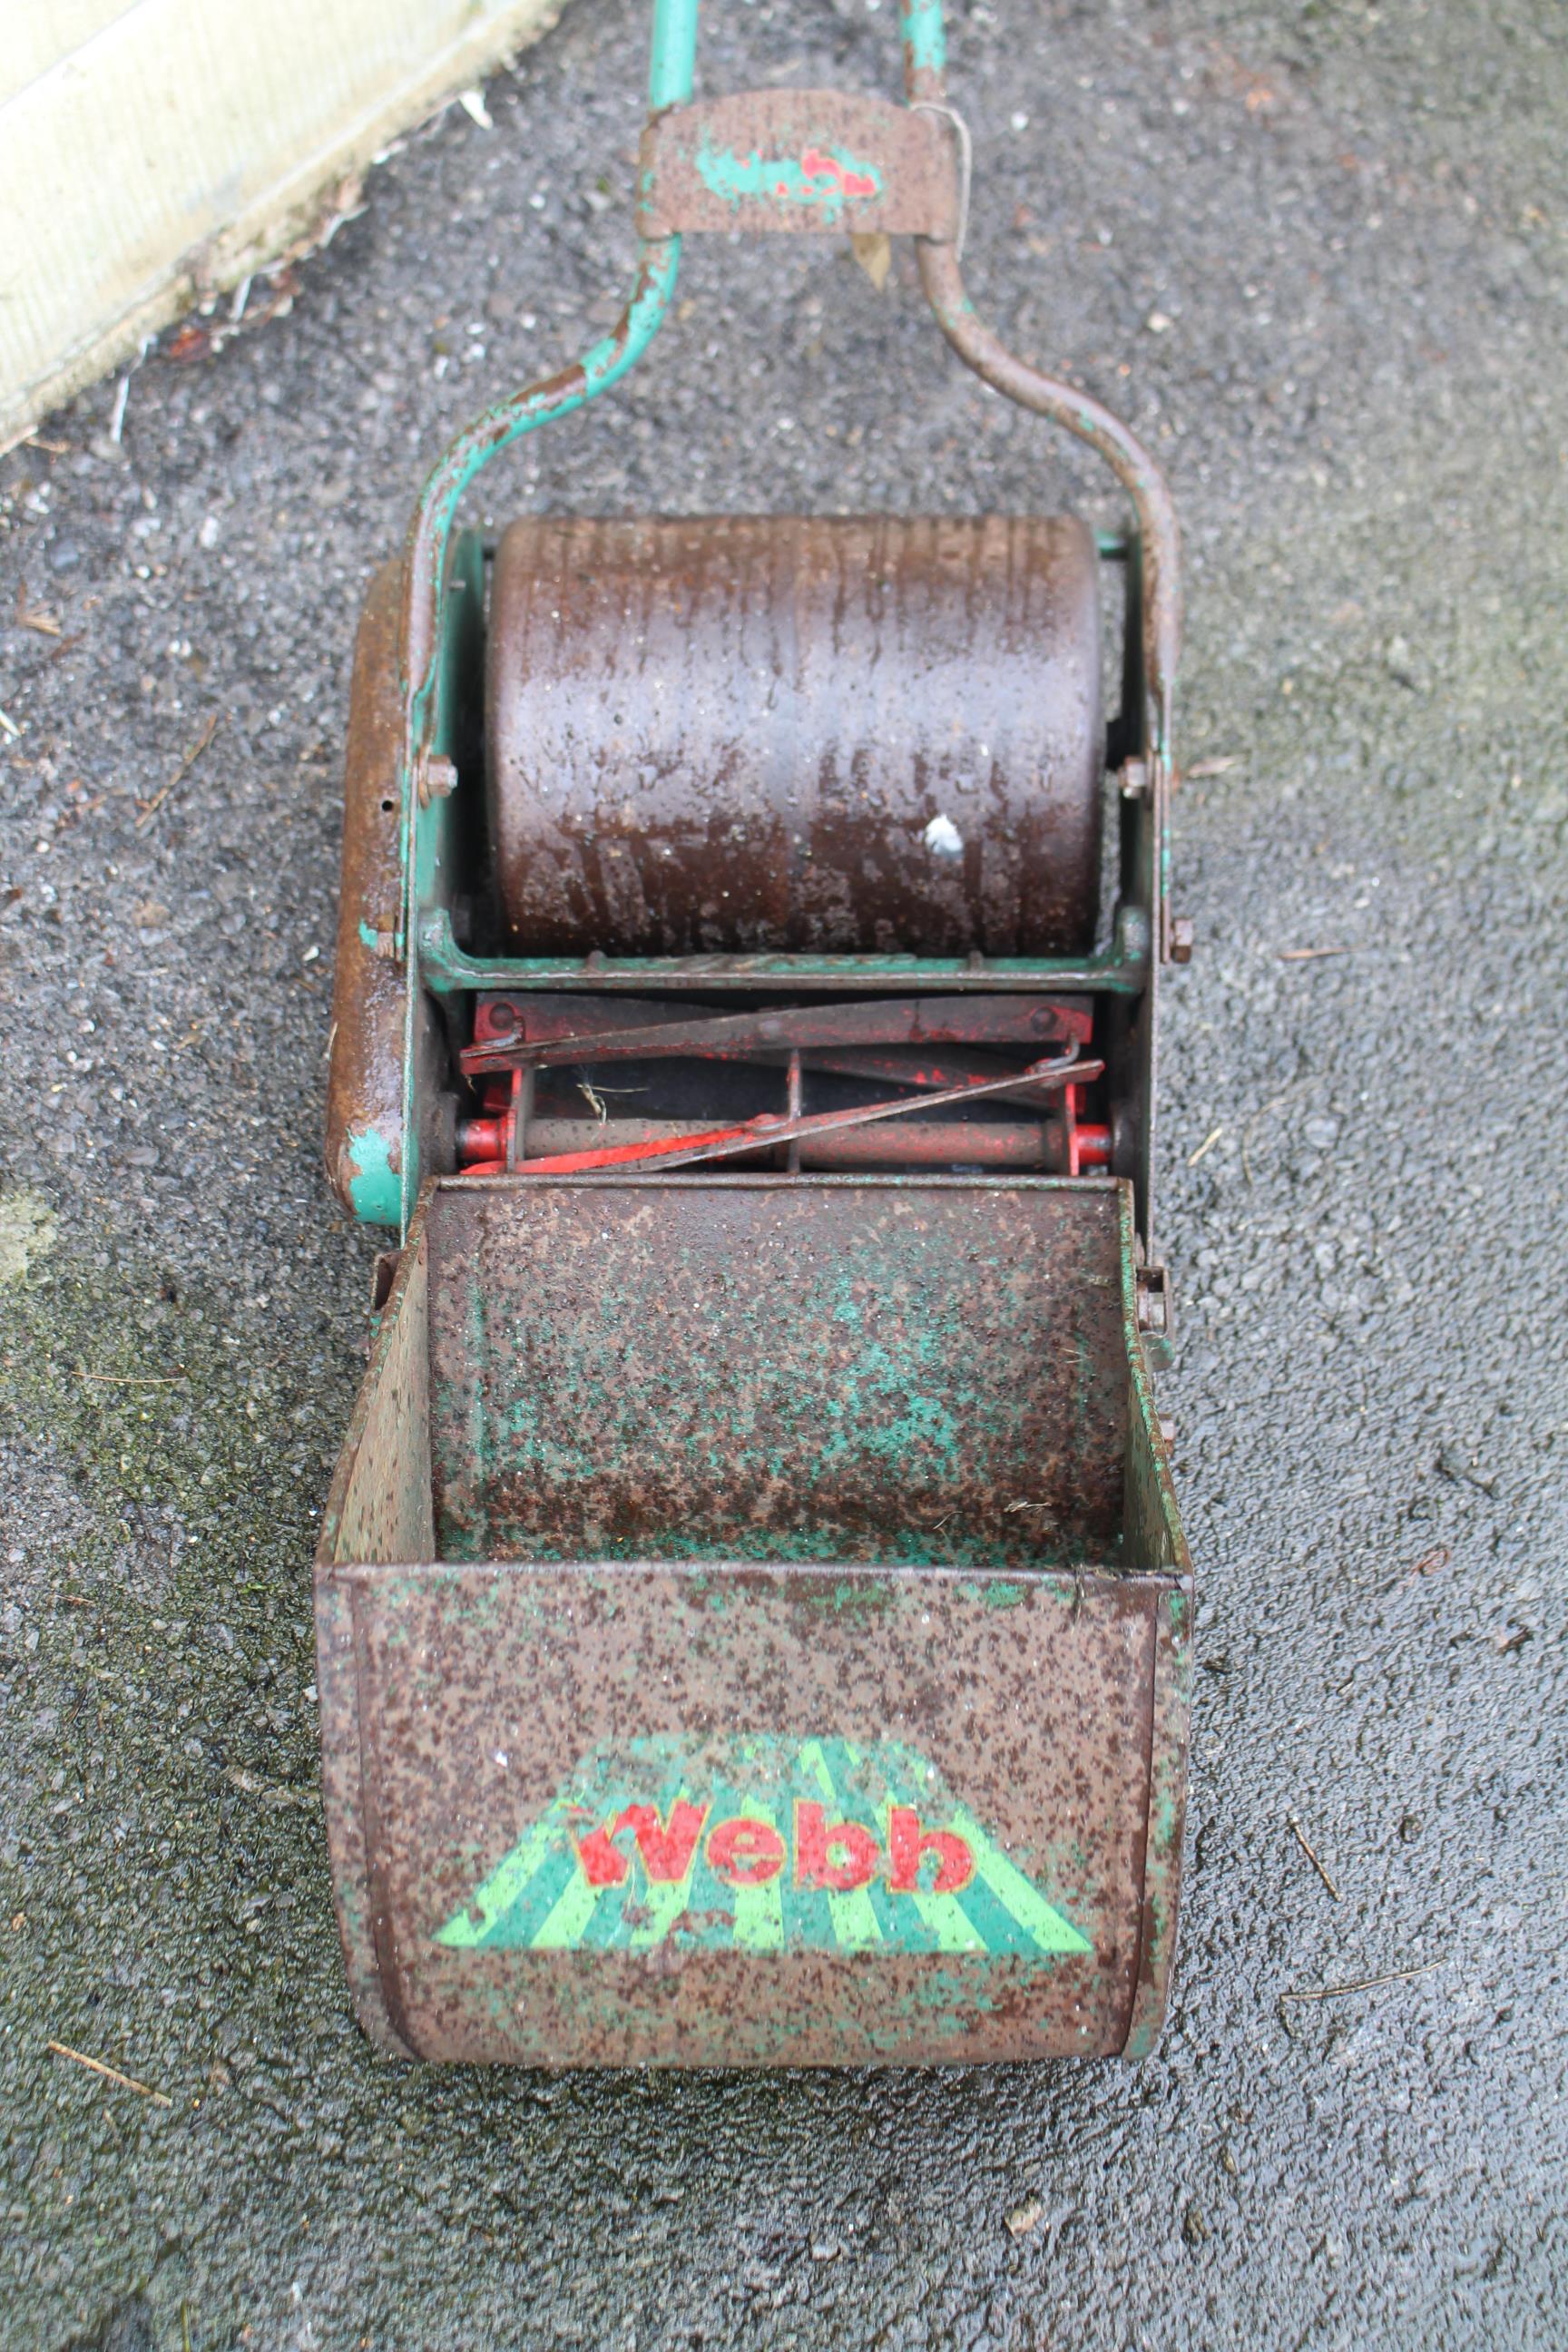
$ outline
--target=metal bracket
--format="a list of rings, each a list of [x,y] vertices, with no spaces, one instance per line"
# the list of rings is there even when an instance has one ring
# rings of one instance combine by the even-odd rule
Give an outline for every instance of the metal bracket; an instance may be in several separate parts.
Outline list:
[[[686,232],[903,233],[961,244],[968,186],[967,136],[961,124],[958,147],[924,118],[951,112],[941,105],[905,106],[879,98],[827,90],[784,89],[734,94],[670,110],[647,121],[640,142],[637,226],[649,242]]]
[[[1175,1318],[1173,1291],[1164,1265],[1141,1265],[1136,1271],[1136,1319],[1149,1360],[1158,1369],[1166,1369],[1173,1360]]]

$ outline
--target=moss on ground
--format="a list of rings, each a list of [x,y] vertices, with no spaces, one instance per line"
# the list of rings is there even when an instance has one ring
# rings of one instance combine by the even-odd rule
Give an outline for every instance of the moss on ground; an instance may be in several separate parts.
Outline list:
[[[330,1450],[345,1423],[356,1366],[251,1300],[186,1286],[146,1257],[66,1248],[0,1287],[0,1449],[27,1454],[58,1496],[58,1527],[42,1543],[14,1549],[0,1672],[12,1725],[13,1831],[1,1854],[5,2037],[0,2064],[6,2108],[34,2121],[2,2136],[13,2227],[50,2245],[48,2262],[85,2309],[127,2276],[127,2245],[146,2294],[146,2341],[181,2343],[179,2303],[167,2290],[173,2221],[159,2210],[174,2135],[195,2137],[195,2178],[205,2177],[198,2143],[243,2126],[288,2147],[300,2072],[301,2001],[320,2030],[347,2033],[319,1804],[309,1565]],[[170,2104],[118,2090],[47,2049],[53,2039],[148,2083]],[[70,2210],[88,2175],[97,2182],[91,2235],[72,2229]],[[188,2242],[194,2215],[187,2197],[178,2229]],[[123,2171],[125,2198],[104,2189]]]

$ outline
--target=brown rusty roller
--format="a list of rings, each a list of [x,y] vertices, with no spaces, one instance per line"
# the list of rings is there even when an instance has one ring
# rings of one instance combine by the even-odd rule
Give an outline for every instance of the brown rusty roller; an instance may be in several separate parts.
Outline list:
[[[1095,932],[1103,755],[1097,555],[1092,533],[1075,518],[779,518],[523,519],[505,531],[495,560],[488,655],[487,719],[489,801],[504,934],[512,950],[530,955],[804,951],[1008,955],[1082,953]]]

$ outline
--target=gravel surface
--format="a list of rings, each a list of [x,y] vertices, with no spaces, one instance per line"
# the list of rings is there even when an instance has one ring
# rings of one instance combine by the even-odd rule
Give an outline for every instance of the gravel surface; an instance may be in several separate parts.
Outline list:
[[[490,131],[455,109],[371,176],[363,210],[219,351],[187,331],[117,386],[104,384],[0,464],[0,973],[7,1015],[0,1097],[4,1782],[0,1794],[0,2180],[4,2342],[25,2347],[1560,2347],[1567,2338],[1563,1285],[1563,535],[1568,436],[1568,21],[1555,0],[1187,0],[972,5],[954,36],[951,86],[975,134],[973,290],[1026,352],[1066,359],[1149,435],[1173,471],[1191,560],[1177,898],[1199,950],[1167,992],[1161,1221],[1182,1304],[1180,1368],[1162,1383],[1203,1593],[1185,1922],[1170,2028],[1151,2062],[874,2077],[547,2078],[389,2066],[345,2012],[317,1795],[308,1555],[361,1360],[370,1243],[336,1212],[319,1166],[344,700],[355,605],[445,435],[470,411],[603,331],[625,281],[643,21],[609,0],[585,0],[489,94]],[[512,459],[493,498],[563,508],[1116,506],[1041,429],[983,394],[937,343],[902,257],[880,295],[842,248],[695,248],[673,323],[626,388]],[[888,8],[781,5],[713,10],[708,87],[773,79],[895,85]],[[47,2052],[51,2037],[134,2075],[160,2103]]]

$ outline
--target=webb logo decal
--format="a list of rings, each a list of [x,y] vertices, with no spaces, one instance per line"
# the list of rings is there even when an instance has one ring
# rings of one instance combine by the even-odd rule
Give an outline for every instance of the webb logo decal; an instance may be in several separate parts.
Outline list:
[[[647,1948],[673,1937],[698,1948],[1014,1954],[1038,1957],[1089,1952],[1091,1943],[1005,1856],[921,1757],[895,1741],[861,1748],[836,1739],[796,1741],[760,1735],[702,1746],[654,1738],[589,1755],[541,1818],[437,1936],[442,1945],[463,1948]]]
[[[875,163],[808,143],[797,156],[763,156],[754,149],[743,156],[704,141],[693,159],[705,185],[736,210],[742,200],[765,197],[817,211],[824,226],[837,225],[847,202],[878,197],[883,191],[883,173]]]

